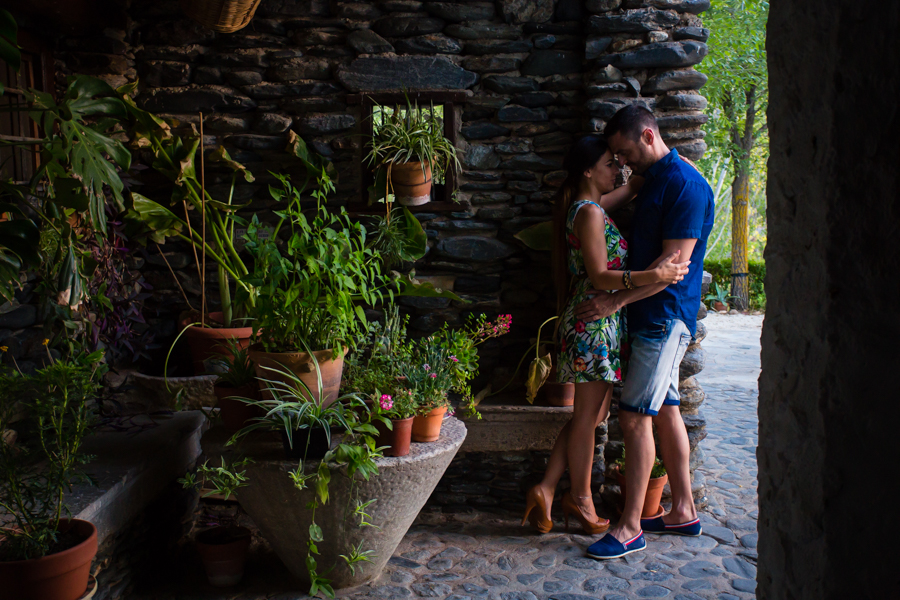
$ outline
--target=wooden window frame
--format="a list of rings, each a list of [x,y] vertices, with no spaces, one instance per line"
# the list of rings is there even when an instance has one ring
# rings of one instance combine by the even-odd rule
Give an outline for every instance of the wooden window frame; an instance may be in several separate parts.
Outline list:
[[[374,174],[364,163],[366,144],[374,136],[372,113],[373,108],[376,104],[390,106],[406,104],[407,98],[420,105],[432,104],[444,106],[444,136],[456,147],[459,141],[460,119],[458,108],[473,94],[469,91],[449,90],[422,90],[403,92],[373,92],[348,95],[347,104],[359,106],[361,133],[365,142],[361,147],[361,160],[359,161],[361,190],[359,200],[347,207],[355,214],[381,213],[383,208],[375,206],[368,206],[368,188],[374,183]],[[413,212],[453,212],[461,210],[460,204],[452,200],[452,195],[458,184],[459,175],[453,167],[446,172],[446,179],[440,197],[424,205],[416,207],[407,207]]]
[[[32,65],[29,70],[15,74],[7,64],[3,63],[0,67],[6,71],[6,81],[24,76],[23,87],[36,89],[49,93],[55,98],[55,82],[53,64],[53,57],[48,45],[39,38],[23,30],[18,32],[18,40],[23,58],[22,65]],[[0,113],[0,118],[7,122],[12,135],[0,134],[0,138],[12,141],[26,142],[31,141],[38,142],[42,139],[39,126],[25,114],[25,122],[13,123],[13,117],[17,112]],[[19,164],[17,152],[13,149],[11,165],[4,165],[4,169],[10,169],[12,178],[19,183],[28,182],[41,165],[40,158],[40,149],[36,144],[31,150],[31,165]],[[4,91],[4,105],[11,106],[24,102],[23,94],[15,87]]]

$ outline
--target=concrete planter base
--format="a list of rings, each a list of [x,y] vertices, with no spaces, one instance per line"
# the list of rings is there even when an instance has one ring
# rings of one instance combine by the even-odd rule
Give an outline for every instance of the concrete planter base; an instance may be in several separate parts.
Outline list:
[[[335,589],[362,585],[372,581],[379,575],[436,486],[466,437],[466,427],[461,421],[451,418],[444,421],[439,441],[429,443],[412,443],[408,456],[378,459],[379,474],[367,482],[357,475],[353,493],[361,502],[377,499],[367,510],[375,527],[358,527],[358,518],[347,513],[352,509],[350,481],[344,471],[332,470],[329,502],[316,510],[316,522],[323,528],[324,542],[317,544],[321,555],[316,556],[320,574],[335,566],[328,575]],[[305,506],[313,500],[313,489],[297,491],[287,473],[297,467],[297,461],[285,461],[278,436],[263,435],[245,440],[238,449],[254,460],[247,468],[248,486],[240,490],[239,498],[241,505],[291,572],[303,582],[309,583],[305,563],[311,512]],[[210,457],[227,456],[233,449],[224,447],[228,434],[220,426],[208,431],[202,442],[204,453]],[[348,553],[361,542],[363,550],[373,550],[372,563],[357,564],[354,576],[339,555]],[[308,472],[315,469],[315,464],[308,464]]]

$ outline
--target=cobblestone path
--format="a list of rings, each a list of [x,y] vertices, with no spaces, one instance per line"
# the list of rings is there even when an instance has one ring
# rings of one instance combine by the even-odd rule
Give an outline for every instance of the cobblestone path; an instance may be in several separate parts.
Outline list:
[[[707,357],[705,369],[698,376],[708,396],[701,409],[708,419],[708,436],[701,444],[705,453],[704,473],[708,488],[708,507],[700,513],[704,532],[700,538],[648,535],[648,549],[605,564],[585,557],[584,550],[595,538],[566,532],[560,521],[548,535],[536,535],[512,518],[484,513],[452,514],[422,513],[405,538],[382,575],[373,585],[338,592],[338,598],[365,600],[440,598],[451,600],[624,600],[647,598],[670,598],[676,600],[742,600],[755,598],[757,495],[756,446],[757,442],[757,386],[762,316],[710,315],[705,322],[710,332],[703,344]],[[214,591],[202,582],[196,569],[167,583],[167,592],[151,593],[140,598],[184,600],[300,600],[308,597],[296,590],[277,558],[271,555],[248,564],[244,583],[233,591]]]
[[[755,597],[757,494],[756,448],[757,442],[757,386],[762,316],[710,315],[706,322],[710,332],[703,345],[707,355],[706,367],[698,376],[708,396],[702,408],[708,420],[708,436],[702,444],[706,456],[703,471],[707,481],[709,505],[701,514],[704,532],[698,539],[648,535],[648,549],[605,564],[584,557],[584,549],[594,538],[564,532],[560,522],[549,535],[533,535],[515,521],[485,514],[449,515],[422,515],[407,535],[378,584],[349,592],[341,597],[390,599],[432,597],[459,600],[618,600],[646,598],[741,600]]]

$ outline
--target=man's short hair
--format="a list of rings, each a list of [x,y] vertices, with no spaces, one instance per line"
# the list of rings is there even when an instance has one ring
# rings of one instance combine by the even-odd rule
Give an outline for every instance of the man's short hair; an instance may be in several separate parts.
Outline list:
[[[658,134],[659,132],[658,126],[652,112],[645,107],[639,104],[632,104],[617,111],[607,124],[604,130],[604,134],[607,139],[620,132],[623,135],[634,141],[638,140],[645,129],[649,128]]]

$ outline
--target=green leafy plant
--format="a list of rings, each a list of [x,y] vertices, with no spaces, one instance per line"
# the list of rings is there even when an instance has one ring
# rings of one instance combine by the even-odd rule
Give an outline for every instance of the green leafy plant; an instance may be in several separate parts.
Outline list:
[[[658,478],[666,475],[667,472],[662,462],[657,455],[655,457],[651,472],[650,478]],[[625,474],[626,462],[625,451],[623,448],[622,455],[612,463],[619,467],[621,473]]]
[[[325,196],[334,188],[324,171],[319,173],[319,186],[313,195],[316,202],[314,214],[308,217],[302,212],[300,191],[285,176],[275,175],[281,183],[281,189],[270,187],[271,195],[287,205],[277,213],[283,218],[272,237],[263,238],[259,236],[260,224],[255,215],[248,229],[246,248],[254,260],[254,271],[244,280],[257,289],[258,296],[254,334],[265,350],[272,352],[332,349],[336,357],[344,348],[353,346],[367,324],[361,303],[373,305],[392,293],[381,273],[381,262],[378,253],[366,245],[366,228],[350,219],[344,208],[337,212],[329,212],[324,205]],[[287,231],[281,248],[276,241],[282,229]]]
[[[709,305],[711,307],[718,302],[728,307],[729,303],[734,297],[728,294],[727,289],[720,287],[718,283],[713,283],[712,288],[712,293],[708,294],[704,299]]]
[[[224,458],[220,458],[220,466],[216,467],[209,466],[209,461],[205,461],[197,468],[196,472],[187,472],[184,477],[177,480],[185,489],[207,489],[202,497],[208,497],[216,495],[222,496],[225,501],[235,494],[237,490],[249,484],[244,466],[254,461],[246,458],[229,463]]]
[[[106,370],[102,352],[73,354],[70,359],[52,360],[49,365],[26,377],[18,372],[0,376],[0,432],[26,425],[15,445],[0,442],[0,508],[12,519],[2,529],[5,540],[0,550],[5,560],[21,560],[41,557],[56,551],[60,521],[69,512],[64,500],[64,494],[72,489],[73,484],[88,480],[81,468],[90,458],[80,450],[93,415],[90,403],[101,387],[101,379]],[[13,424],[13,420],[24,407],[29,419]]]
[[[366,160],[370,166],[382,171],[381,180],[385,182],[383,187],[379,185],[379,175],[376,174],[376,192],[380,193],[380,188],[385,190],[385,198],[389,197],[390,170],[392,165],[413,162],[421,162],[424,175],[426,165],[430,163],[434,180],[439,183],[443,183],[446,172],[452,168],[461,170],[456,147],[443,134],[443,121],[433,104],[428,108],[421,108],[407,98],[406,108],[375,106],[373,112],[373,136]]]
[[[354,547],[348,555],[339,555],[344,560],[350,569],[352,574],[355,575],[358,564],[364,562],[374,562],[370,559],[376,554],[373,550],[362,550],[362,541]]]
[[[221,354],[221,362],[226,371],[219,374],[216,380],[216,385],[222,385],[233,388],[240,388],[254,383],[256,379],[255,363],[251,360],[248,348],[244,348],[237,340],[230,339],[225,342],[228,351]]]

